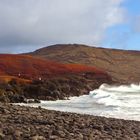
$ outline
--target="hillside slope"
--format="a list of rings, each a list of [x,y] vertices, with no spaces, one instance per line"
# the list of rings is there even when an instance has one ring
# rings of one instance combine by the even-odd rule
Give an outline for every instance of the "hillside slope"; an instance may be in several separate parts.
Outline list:
[[[38,78],[40,77],[44,78],[50,76],[48,77],[53,77],[57,75],[66,74],[74,74],[79,73],[90,72],[92,73],[106,75],[106,73],[105,72],[94,67],[87,66],[74,64],[73,65],[69,64],[63,64],[52,61],[47,60],[30,56],[22,55],[0,54],[0,75],[8,75],[20,77],[30,79]]]
[[[85,46],[87,45],[67,44],[69,45],[55,45],[39,49],[34,52],[28,54],[40,57],[65,63],[76,63],[85,64],[91,66],[95,66],[99,68],[103,69],[109,73],[113,78],[115,80],[119,82],[131,83],[132,82],[140,82],[140,51],[129,51],[110,49],[100,48]]]
[[[86,66],[77,64],[63,64],[52,61],[25,55],[17,55],[1,54],[0,57],[0,102],[26,102],[26,99],[30,98],[33,99],[48,100],[65,99],[65,97],[76,96],[78,96],[90,93],[88,92],[97,88],[102,84],[105,83],[109,83],[109,84],[113,83],[112,79],[111,78],[107,73],[102,70],[98,69],[95,67]]]

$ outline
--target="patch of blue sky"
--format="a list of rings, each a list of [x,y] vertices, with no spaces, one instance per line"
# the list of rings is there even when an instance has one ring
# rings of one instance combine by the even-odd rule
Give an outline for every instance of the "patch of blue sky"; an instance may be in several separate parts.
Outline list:
[[[123,49],[127,49],[127,48],[126,44],[128,40],[131,35],[131,30],[129,24],[120,24],[109,28],[106,32],[106,35],[103,41],[102,46],[109,48]]]
[[[131,36],[127,42],[127,43],[126,46],[127,44],[127,49],[132,50],[140,50],[140,34],[134,33],[136,34],[132,35]]]
[[[125,1],[122,5],[124,8],[125,6],[127,10],[130,15],[137,15],[138,14],[139,16],[140,12],[140,0],[125,0]]]
[[[101,45],[108,48],[124,49],[127,50],[140,50],[140,32],[138,32],[134,31],[134,25],[132,20],[136,18],[134,17],[140,16],[140,0],[125,0],[125,1],[122,6],[126,9],[129,17],[128,18],[129,20],[121,24],[116,25],[111,27],[106,30],[106,34],[105,39],[104,39],[102,44]]]
[[[109,48],[123,49],[128,50],[140,50],[140,33],[137,33],[132,30],[129,24],[120,24],[122,25],[117,25],[112,27],[106,31],[106,36],[102,44],[102,46]]]

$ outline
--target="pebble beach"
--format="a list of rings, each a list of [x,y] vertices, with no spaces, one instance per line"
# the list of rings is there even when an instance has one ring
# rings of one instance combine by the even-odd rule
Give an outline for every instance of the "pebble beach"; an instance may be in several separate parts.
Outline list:
[[[36,108],[21,106],[10,104],[8,104],[0,103],[0,140],[140,140],[140,122],[138,121],[125,120],[119,119],[100,117],[88,115],[79,115],[81,114],[63,112],[47,110],[48,109],[43,109],[40,107]]]

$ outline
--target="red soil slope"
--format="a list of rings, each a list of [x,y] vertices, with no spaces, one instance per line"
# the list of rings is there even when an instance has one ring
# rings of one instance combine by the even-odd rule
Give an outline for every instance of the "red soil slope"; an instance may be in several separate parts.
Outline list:
[[[40,78],[38,77],[46,78],[51,76],[51,77],[62,74],[79,73],[91,72],[95,74],[106,75],[107,75],[106,72],[96,69],[98,68],[88,66],[73,64],[63,64],[51,61],[48,60],[25,55],[20,55],[4,54],[0,54],[0,76],[6,75],[13,76],[21,78],[29,79]]]
[[[27,79],[20,78],[13,76],[0,76],[0,83],[7,83],[13,80],[17,81],[17,83],[31,83],[31,80],[27,80]]]

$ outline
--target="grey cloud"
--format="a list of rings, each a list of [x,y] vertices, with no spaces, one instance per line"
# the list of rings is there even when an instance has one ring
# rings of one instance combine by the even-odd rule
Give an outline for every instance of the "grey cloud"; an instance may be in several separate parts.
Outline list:
[[[0,0],[0,51],[4,50],[14,52],[16,47],[20,52],[20,47],[22,51],[26,48],[29,48],[25,46],[31,46],[35,47],[58,43],[82,43],[92,45],[100,45],[104,37],[106,30],[110,27],[117,24],[123,22],[124,16],[124,10],[120,5],[124,0],[25,0],[21,1],[17,0]]]

